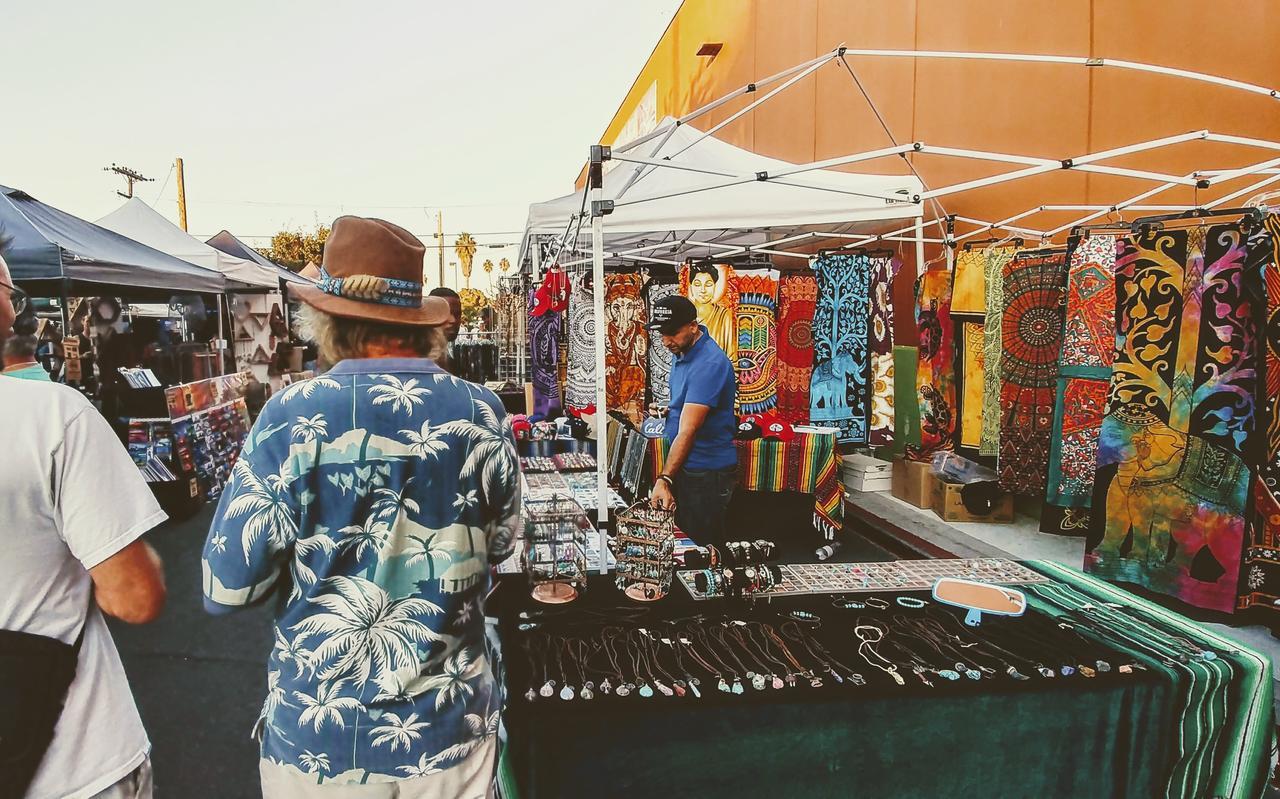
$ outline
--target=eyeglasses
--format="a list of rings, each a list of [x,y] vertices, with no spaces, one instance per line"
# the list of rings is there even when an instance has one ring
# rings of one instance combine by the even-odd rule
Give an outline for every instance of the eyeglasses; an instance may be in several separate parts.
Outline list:
[[[10,293],[11,302],[13,306],[15,315],[20,316],[27,308],[29,300],[28,296],[20,289],[10,284],[0,281],[0,287],[7,288]]]

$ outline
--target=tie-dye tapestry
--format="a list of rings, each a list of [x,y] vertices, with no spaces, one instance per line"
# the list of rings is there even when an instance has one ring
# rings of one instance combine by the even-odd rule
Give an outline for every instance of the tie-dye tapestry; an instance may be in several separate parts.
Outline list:
[[[986,310],[986,286],[985,273],[987,256],[984,251],[965,248],[956,253],[954,272],[951,314],[983,314]]]
[[[701,262],[690,265],[686,264],[680,269],[680,283],[681,293],[692,301],[697,311],[698,321],[707,328],[708,332],[733,363],[737,363],[737,316],[738,294],[734,270],[728,265]]]
[[[892,283],[900,262],[887,257],[872,259],[870,282],[870,307],[869,342],[870,375],[869,390],[870,414],[868,444],[874,447],[886,446],[893,443],[895,422],[894,387],[893,307],[891,297]]]
[[[868,343],[870,259],[865,254],[828,255],[817,258],[812,265],[817,280],[818,298],[813,322],[814,358],[810,389],[810,419],[814,424],[838,429],[838,441],[859,444],[866,443],[868,430]]]
[[[817,281],[811,273],[788,273],[781,278],[779,288],[778,343],[777,414],[791,424],[803,424],[809,422],[810,402],[810,386],[814,352],[812,326],[817,301]]]
[[[554,408],[562,407],[559,382],[559,346],[563,317],[561,313],[549,310],[539,315],[532,315],[533,310],[539,304],[534,291],[530,291],[528,302],[530,314],[528,322],[530,365],[530,378],[534,392],[534,413],[545,416]]]
[[[595,320],[593,306],[593,293],[586,285],[589,275],[578,275],[574,279],[569,298],[567,317],[568,356],[565,395],[565,405],[579,411],[594,407],[596,398],[595,392],[596,376],[595,350],[594,346]]]
[[[647,310],[641,294],[644,278],[639,274],[613,274],[606,276],[606,337],[607,341],[605,382],[608,407],[622,413],[636,425],[641,424],[646,415],[645,399],[648,332],[645,328],[648,318]]]
[[[1003,272],[1006,265],[1014,257],[1015,249],[1008,247],[993,247],[984,249],[986,304],[986,313],[984,321],[984,337],[982,419],[982,432],[978,452],[984,456],[997,456],[999,451],[1000,409],[1000,364],[1003,351],[1002,320],[1004,303],[1003,290]]]
[[[1085,569],[1108,580],[1136,583],[1206,609],[1229,612],[1236,607],[1252,471],[1247,458],[1254,458],[1259,355],[1258,316],[1265,308],[1260,289],[1250,285],[1260,274],[1246,270],[1246,263],[1267,251],[1252,251],[1238,222],[1180,228],[1146,229],[1127,237],[1116,263],[1117,343],[1107,413],[1101,432]]]
[[[648,355],[648,402],[661,406],[668,406],[670,398],[670,376],[674,355],[662,344],[661,335],[658,331],[648,331],[649,338]],[[654,304],[663,297],[679,293],[679,288],[674,279],[653,277],[645,288],[646,307],[650,316]]]
[[[953,449],[955,428],[954,336],[950,310],[951,271],[944,269],[931,269],[919,278],[918,299],[916,314],[919,337],[919,360],[916,377],[917,398],[921,420],[921,445],[909,453],[918,459],[936,451]]]
[[[738,274],[736,279],[739,296],[737,315],[738,341],[737,377],[738,381],[737,401],[739,414],[762,413],[773,409],[777,403],[777,308],[778,274],[775,270],[759,274]]]
[[[960,321],[961,363],[961,388],[959,446],[976,449],[981,442],[982,422],[982,402],[984,387],[984,339],[985,325],[983,321]]]

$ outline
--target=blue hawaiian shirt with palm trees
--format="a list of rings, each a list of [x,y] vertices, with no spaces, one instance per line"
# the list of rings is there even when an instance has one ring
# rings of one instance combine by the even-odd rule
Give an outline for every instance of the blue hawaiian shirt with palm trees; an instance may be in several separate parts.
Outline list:
[[[431,361],[411,359],[344,360],[323,376],[292,385],[271,398],[256,421],[216,511],[203,554],[203,591],[212,612],[253,604],[275,590],[280,602],[268,666],[268,692],[259,723],[263,757],[324,782],[359,783],[418,777],[444,772],[492,741],[497,725],[499,701],[486,651],[481,603],[490,585],[490,566],[511,554],[519,515],[519,464],[509,417],[492,391],[448,375]]]

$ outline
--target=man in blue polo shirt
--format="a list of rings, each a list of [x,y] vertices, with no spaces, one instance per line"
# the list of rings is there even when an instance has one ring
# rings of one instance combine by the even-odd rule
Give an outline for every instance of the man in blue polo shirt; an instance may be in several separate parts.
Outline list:
[[[676,356],[670,376],[670,403],[663,434],[670,447],[663,472],[657,476],[650,499],[655,507],[675,509],[677,526],[694,541],[702,545],[725,542],[724,521],[736,481],[737,453],[734,445],[736,380],[732,363],[697,318],[695,306],[685,298],[677,295],[661,298],[653,306],[649,328],[660,332],[664,346]]]

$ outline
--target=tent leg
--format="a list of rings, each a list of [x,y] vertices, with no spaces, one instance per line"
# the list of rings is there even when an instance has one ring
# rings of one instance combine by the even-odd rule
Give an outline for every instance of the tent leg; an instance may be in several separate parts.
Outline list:
[[[595,321],[594,339],[596,374],[596,387],[597,498],[599,549],[599,574],[608,573],[607,554],[607,535],[606,530],[609,513],[608,459],[605,451],[608,415],[605,373],[606,369],[606,348],[605,285],[603,239],[604,220],[602,215],[595,215],[592,220],[593,288],[593,313]],[[598,187],[594,192],[596,200],[600,198],[601,191]]]
[[[217,339],[215,343],[215,352],[217,356],[218,371],[218,375],[226,375],[226,353],[224,329],[224,302],[225,294],[217,294],[217,312],[218,328]]]
[[[72,335],[71,328],[71,319],[69,305],[69,288],[67,280],[61,280],[60,309],[62,325],[62,335],[64,341]],[[66,352],[64,343],[63,353],[62,380],[61,382],[66,383]],[[85,382],[82,375],[82,384]]]

